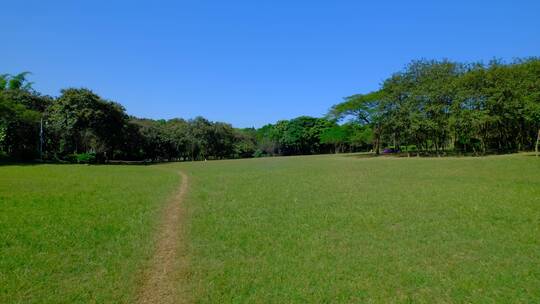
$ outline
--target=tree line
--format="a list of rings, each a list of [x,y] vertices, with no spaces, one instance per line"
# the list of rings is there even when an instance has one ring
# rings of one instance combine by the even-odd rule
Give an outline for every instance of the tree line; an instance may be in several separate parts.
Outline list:
[[[45,96],[33,89],[27,72],[16,75],[0,74],[0,156],[4,158],[83,162],[102,162],[116,160],[198,160],[366,151],[393,153],[434,154],[459,153],[470,154],[503,153],[537,148],[540,137],[540,60],[533,58],[505,63],[495,60],[485,64],[465,64],[446,60],[436,61],[422,60],[414,61],[384,81],[378,90],[370,93],[353,95],[330,108],[326,117],[313,117],[303,116],[266,125],[260,128],[234,128],[231,124],[211,121],[204,118],[159,120],[139,118],[128,115],[121,104],[103,98],[86,88],[70,88],[62,90],[58,97]]]
[[[480,154],[491,153],[503,153],[534,149],[538,150],[540,138],[540,60],[536,58],[519,59],[507,64],[497,60],[484,64],[479,63],[469,64],[458,63],[445,60],[440,61],[426,60],[413,61],[404,69],[384,81],[379,90],[366,94],[360,94],[349,97],[343,102],[332,107],[329,116],[335,119],[344,119],[348,117],[362,125],[372,126],[374,138],[373,143],[375,152],[379,152],[383,144],[387,150],[414,153],[444,154],[450,152]]]
[[[201,117],[187,120],[181,118],[153,120],[130,116],[119,103],[104,99],[87,88],[70,88],[62,90],[60,96],[55,98],[41,94],[32,88],[32,83],[27,80],[28,72],[13,76],[6,74],[1,76],[0,89],[0,153],[6,158],[25,160],[35,159],[76,162],[102,162],[114,160],[182,160],[182,161],[288,155],[327,153],[336,151],[335,144],[332,138],[332,132],[343,129],[341,136],[354,136],[350,143],[339,143],[339,151],[358,151],[369,147],[370,139],[362,137],[359,133],[369,128],[351,124],[339,125],[335,120],[304,116],[267,125],[261,128],[235,128],[230,124],[222,122],[213,122]]]

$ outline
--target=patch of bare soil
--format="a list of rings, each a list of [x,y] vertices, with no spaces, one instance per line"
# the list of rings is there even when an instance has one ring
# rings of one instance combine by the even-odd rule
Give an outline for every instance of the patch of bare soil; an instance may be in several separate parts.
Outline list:
[[[142,304],[157,303],[163,304],[174,303],[178,303],[177,292],[178,275],[179,256],[179,252],[181,238],[179,234],[181,231],[181,222],[183,215],[183,210],[182,206],[184,197],[187,191],[188,185],[188,177],[182,172],[178,172],[181,176],[181,183],[177,192],[165,208],[157,238],[157,246],[149,268],[145,274],[144,280],[140,289],[138,299],[138,303]]]

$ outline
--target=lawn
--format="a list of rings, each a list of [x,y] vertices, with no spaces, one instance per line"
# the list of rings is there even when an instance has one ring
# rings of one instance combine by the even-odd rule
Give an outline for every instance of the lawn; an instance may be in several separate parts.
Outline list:
[[[72,165],[0,166],[0,303],[133,303],[137,292],[136,288],[146,261],[152,255],[154,233],[159,211],[179,181],[178,175],[157,166],[94,166]]]
[[[478,158],[375,158],[360,158],[348,156],[322,156],[275,158],[180,164],[190,177],[188,236],[189,241],[190,273],[182,284],[196,303],[422,303],[531,303],[540,300],[540,159],[524,155]]]
[[[184,202],[183,233],[180,256],[187,261],[187,268],[179,270],[178,297],[196,303],[510,303],[536,302],[540,297],[540,159],[521,154],[478,158],[364,158],[348,155],[288,157],[164,164],[149,166],[84,166],[72,165],[0,166],[0,303],[133,303],[141,277],[154,248],[160,210],[179,184],[178,169],[189,175],[189,188]]]

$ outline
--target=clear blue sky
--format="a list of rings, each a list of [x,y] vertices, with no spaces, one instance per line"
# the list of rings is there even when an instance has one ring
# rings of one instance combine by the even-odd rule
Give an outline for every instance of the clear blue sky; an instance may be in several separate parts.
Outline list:
[[[161,118],[205,116],[210,119],[229,122],[238,127],[258,126],[281,119],[287,119],[302,115],[321,116],[333,104],[341,101],[341,97],[377,89],[381,81],[413,59],[449,59],[463,61],[487,61],[494,57],[505,59],[540,55],[540,1],[368,1],[195,1],[9,1],[2,3],[0,11],[1,29],[0,72],[14,73],[30,70],[37,90],[56,97],[64,87],[87,87],[104,97],[122,103],[129,113],[140,117]]]

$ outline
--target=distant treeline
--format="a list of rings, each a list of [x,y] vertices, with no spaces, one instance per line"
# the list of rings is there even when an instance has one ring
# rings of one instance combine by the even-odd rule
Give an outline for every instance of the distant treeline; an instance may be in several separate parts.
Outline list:
[[[330,118],[339,119],[349,116],[362,125],[370,125],[373,129],[375,150],[379,151],[380,145],[404,152],[425,152],[433,154],[440,154],[448,151],[475,154],[512,152],[522,150],[538,149],[538,141],[540,137],[540,60],[535,58],[516,60],[508,65],[495,60],[486,65],[482,64],[464,64],[447,61],[413,61],[402,71],[385,80],[379,90],[368,94],[360,94],[349,97],[343,102],[332,107],[329,114]]]
[[[378,91],[346,97],[343,102],[333,106],[326,117],[318,118],[304,116],[255,128],[237,129],[227,123],[210,121],[204,118],[160,120],[143,119],[129,116],[120,104],[106,100],[87,89],[70,88],[62,90],[59,97],[45,96],[35,91],[27,79],[28,73],[0,75],[0,156],[15,159],[37,159],[78,162],[100,162],[110,160],[197,160],[364,151],[440,154],[449,153],[499,153],[534,149],[540,136],[540,60],[532,58],[508,63],[493,61],[488,64],[464,64],[447,61],[413,61],[402,71],[385,80]]]

